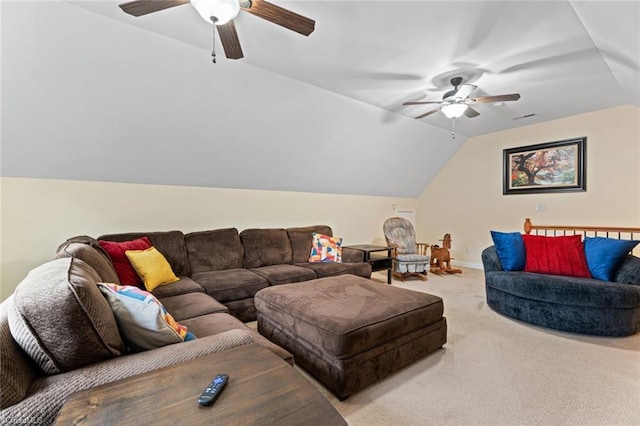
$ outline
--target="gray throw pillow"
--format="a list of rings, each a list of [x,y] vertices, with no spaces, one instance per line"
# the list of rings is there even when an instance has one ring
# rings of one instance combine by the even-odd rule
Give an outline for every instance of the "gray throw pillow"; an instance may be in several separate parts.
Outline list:
[[[86,365],[118,356],[124,353],[125,348],[119,333],[116,321],[109,305],[95,284],[101,280],[96,272],[84,262],[76,258],[59,258],[44,264],[31,271],[17,287],[14,293],[14,302],[9,312],[9,325],[12,336],[18,344],[46,374],[55,374],[71,370]]]

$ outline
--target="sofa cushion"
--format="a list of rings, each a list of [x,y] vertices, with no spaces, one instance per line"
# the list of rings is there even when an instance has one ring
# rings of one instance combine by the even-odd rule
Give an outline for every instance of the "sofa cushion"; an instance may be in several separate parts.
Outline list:
[[[203,293],[205,292],[204,288],[199,284],[190,278],[188,277],[179,277],[179,281],[170,284],[157,287],[152,292],[156,297],[161,298],[196,292]]]
[[[287,264],[292,264],[292,250],[290,242],[285,229],[247,229],[240,233],[245,253],[245,268],[256,268],[264,266]]]
[[[229,314],[233,316],[244,323],[251,322],[256,320],[256,311],[254,301],[254,297],[226,302],[224,304],[229,310]]]
[[[142,280],[146,289],[151,291],[160,286],[170,284],[180,280],[174,273],[165,257],[155,247],[151,247],[145,250],[127,250],[125,253],[135,270]]]
[[[598,237],[585,237],[584,246],[587,264],[592,277],[599,280],[608,281],[614,280],[617,269],[625,258],[640,241],[630,240],[626,240]]]
[[[267,279],[249,270],[242,268],[217,271],[202,272],[193,275],[193,279],[195,280],[205,289],[206,293],[213,297],[221,303],[253,297],[257,291],[270,285]]]
[[[250,270],[267,279],[271,285],[276,285],[301,282],[316,279],[317,277],[316,273],[311,269],[293,265],[280,264],[280,265],[265,266],[258,268],[253,268]]]
[[[530,235],[524,235],[522,236],[525,247],[525,255],[526,259],[525,264],[524,271],[538,273],[590,278],[591,276],[587,266],[583,243],[580,235],[550,237]]]
[[[308,261],[311,252],[312,244],[312,234],[314,233],[323,234],[329,236],[333,236],[332,230],[329,226],[323,225],[315,225],[313,226],[288,228],[286,231],[292,247],[292,259],[293,263],[304,263]]]
[[[371,265],[365,262],[353,263],[345,263],[307,262],[305,263],[297,263],[296,266],[312,269],[316,274],[318,278],[348,274],[360,276],[366,278],[370,278],[372,271]]]
[[[236,318],[228,314],[220,313],[217,313],[186,320],[182,323],[198,335],[202,337],[214,335],[232,330],[244,330],[250,333],[253,341],[267,348],[286,361],[293,365],[293,355],[279,346],[271,342],[254,330],[249,329],[246,325]]]
[[[96,284],[100,279],[96,272],[81,260],[74,258],[61,258],[46,263],[32,270],[15,290],[13,306],[9,313],[9,325],[14,339],[46,374],[56,374],[96,362],[118,356],[124,353],[124,345],[119,333],[116,321],[109,305],[100,292]]]
[[[157,248],[165,257],[170,264],[172,269],[177,276],[190,276],[191,273],[188,256],[184,239],[184,234],[180,231],[168,231],[164,232],[142,232],[134,233],[112,234],[104,235],[97,238],[100,240],[104,240],[120,242],[127,241],[144,237],[147,237],[153,246]]]
[[[113,264],[121,284],[126,285],[130,285],[143,286],[142,280],[133,267],[126,255],[126,250],[143,250],[151,247],[151,242],[145,237],[121,242],[116,242],[105,240],[99,240],[100,246],[108,253]]]
[[[108,302],[116,318],[119,328],[126,343],[132,351],[137,352],[161,347],[167,345],[195,339],[194,335],[188,331],[186,327],[178,323],[167,311],[160,301],[150,293],[133,286],[121,286],[113,284],[98,283],[98,287]]]
[[[163,298],[159,300],[176,321],[180,321],[212,313],[228,313],[228,308],[224,305],[220,303],[212,297],[204,293],[189,293],[180,295]]]
[[[192,274],[203,272],[231,269],[242,268],[244,255],[244,250],[237,228],[229,228],[191,233],[185,235],[185,241],[189,259]]]
[[[80,237],[74,237],[61,245],[58,249],[55,258],[70,257],[76,257],[83,261],[93,268],[104,282],[120,283],[119,278],[108,254],[99,244],[97,240],[93,243],[85,242],[93,240],[88,236],[85,241],[79,240]]]

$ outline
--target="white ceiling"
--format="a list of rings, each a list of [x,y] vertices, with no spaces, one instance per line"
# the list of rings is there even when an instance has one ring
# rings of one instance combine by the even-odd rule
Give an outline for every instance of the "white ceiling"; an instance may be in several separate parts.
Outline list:
[[[104,181],[404,197],[417,197],[469,137],[630,103],[640,106],[640,1],[629,2],[285,1],[273,2],[316,20],[316,30],[307,38],[242,11],[235,21],[245,58],[237,61],[227,60],[218,45],[219,63],[211,64],[211,28],[188,4],[138,18],[122,13],[117,1],[1,0],[2,72],[2,176]],[[476,104],[480,117],[456,119],[456,139],[451,138],[451,121],[438,113],[418,121],[412,118],[429,108],[400,106],[405,100],[439,100],[454,75],[480,86],[475,95],[521,94],[521,100],[502,105]],[[536,142],[535,135],[529,141],[514,141],[516,146]],[[513,120],[529,113],[534,117]]]
[[[235,21],[245,56],[241,61],[383,109],[386,120],[393,121],[400,115],[413,117],[429,110],[430,106],[402,107],[402,103],[409,100],[440,100],[444,92],[450,89],[450,77],[459,76],[479,87],[473,95],[521,94],[521,100],[500,105],[486,104],[473,106],[481,115],[473,119],[461,118],[456,122],[456,132],[468,137],[630,103],[640,106],[640,2],[586,1],[346,1],[273,1],[279,5],[316,20],[316,31],[306,38],[242,11]],[[203,48],[207,52],[211,50],[211,28],[188,4],[141,17],[130,17],[117,7],[118,1],[73,1],[72,3],[124,22]],[[439,113],[421,119],[425,122],[450,131],[451,121]],[[533,117],[516,119],[531,113]]]

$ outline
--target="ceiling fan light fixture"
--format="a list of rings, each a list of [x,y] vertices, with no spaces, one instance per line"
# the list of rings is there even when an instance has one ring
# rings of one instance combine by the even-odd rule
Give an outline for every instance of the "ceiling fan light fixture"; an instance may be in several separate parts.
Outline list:
[[[212,22],[211,16],[216,18],[215,23],[217,25],[224,25],[237,16],[240,10],[240,6],[237,0],[191,0],[190,3],[198,12],[204,20],[210,23]]]
[[[454,104],[449,104],[442,107],[441,110],[447,118],[458,118],[462,116],[465,112],[468,106],[466,104],[456,103],[452,103]]]

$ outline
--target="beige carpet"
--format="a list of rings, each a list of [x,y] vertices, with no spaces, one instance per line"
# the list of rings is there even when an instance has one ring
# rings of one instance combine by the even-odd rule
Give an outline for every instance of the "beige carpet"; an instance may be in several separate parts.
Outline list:
[[[394,286],[435,294],[443,298],[448,325],[448,342],[444,348],[341,402],[313,379],[309,378],[352,426],[368,425],[640,425],[640,334],[626,338],[607,338],[589,337],[543,329],[503,317],[486,306],[483,271],[463,268],[463,275],[441,276],[430,274],[428,281],[393,282]],[[384,280],[387,276],[375,272],[374,279]]]

